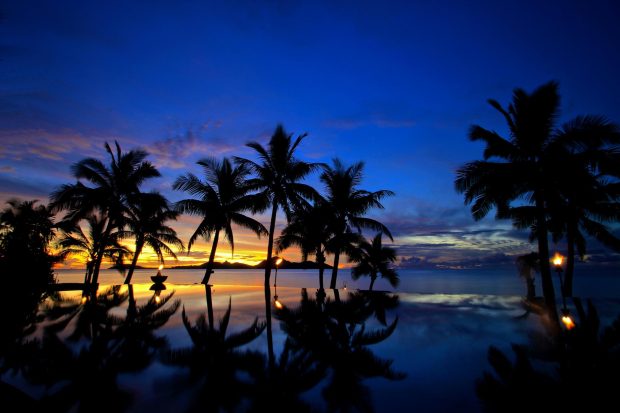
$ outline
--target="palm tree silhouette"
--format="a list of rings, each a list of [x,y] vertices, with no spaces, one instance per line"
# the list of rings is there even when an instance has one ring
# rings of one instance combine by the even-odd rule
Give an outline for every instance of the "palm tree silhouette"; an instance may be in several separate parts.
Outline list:
[[[362,181],[364,162],[359,162],[347,167],[338,159],[333,159],[333,167],[325,166],[320,178],[324,184],[327,192],[327,201],[330,206],[334,220],[333,226],[336,237],[334,241],[334,261],[330,286],[331,290],[336,288],[337,277],[340,255],[344,249],[351,232],[355,228],[359,233],[363,229],[370,229],[383,232],[392,240],[392,236],[387,227],[376,220],[362,216],[371,208],[384,208],[380,202],[383,197],[394,195],[393,191],[383,190],[371,192],[357,188]]]
[[[132,276],[143,248],[146,245],[152,248],[161,263],[164,262],[164,253],[176,259],[176,255],[170,247],[171,244],[182,250],[183,246],[182,241],[178,238],[175,230],[165,224],[168,220],[176,220],[178,212],[171,210],[165,197],[160,194],[155,192],[139,194],[135,203],[131,205],[128,211],[127,221],[128,231],[121,231],[120,237],[135,236],[135,248],[131,264],[124,282],[126,284],[130,284]]]
[[[361,240],[356,251],[350,257],[351,262],[358,264],[351,270],[351,277],[355,280],[364,275],[369,275],[371,279],[369,290],[372,290],[378,275],[387,280],[392,287],[397,287],[399,283],[398,275],[394,269],[389,266],[396,261],[396,252],[393,248],[387,247],[382,245],[382,233],[377,233],[370,244],[367,240]]]
[[[276,252],[279,253],[294,245],[300,247],[303,261],[307,260],[309,254],[314,254],[319,265],[319,281],[320,289],[324,289],[323,275],[326,258],[326,254],[331,246],[333,235],[329,220],[329,210],[324,202],[318,202],[307,208],[301,209],[294,213],[291,221],[283,230],[281,234],[276,241]]]
[[[552,143],[554,123],[558,115],[559,99],[557,82],[550,82],[540,87],[530,94],[521,89],[515,89],[511,105],[505,110],[496,100],[489,100],[490,104],[503,115],[509,127],[510,138],[506,139],[494,132],[475,125],[470,129],[469,138],[473,141],[481,140],[485,143],[484,160],[471,162],[458,169],[455,185],[457,191],[465,194],[465,204],[472,204],[471,211],[475,220],[483,219],[494,206],[497,210],[497,218],[510,218],[515,215],[510,210],[510,202],[518,198],[527,200],[534,204],[535,220],[543,293],[547,305],[551,308],[555,308],[555,296],[550,271],[547,220],[547,195],[554,189],[553,176],[553,165],[548,160],[547,151]],[[488,161],[497,157],[499,161]]]
[[[287,335],[287,343],[293,350],[309,353],[318,364],[318,369],[326,368],[331,371],[330,379],[322,392],[330,411],[373,411],[370,392],[363,382],[368,377],[382,377],[392,381],[402,379],[404,375],[393,370],[391,366],[392,362],[377,357],[368,347],[383,341],[390,337],[397,325],[398,317],[385,328],[370,331],[366,330],[366,321],[375,311],[373,303],[382,303],[389,306],[388,301],[375,298],[368,300],[368,295],[356,295],[344,301],[327,299],[319,292],[316,299],[311,299],[308,295],[307,290],[303,288],[300,304],[297,308],[285,307],[276,311],[274,316],[281,321],[281,328]],[[376,292],[372,294],[386,294]]]
[[[182,316],[183,323],[193,343],[192,347],[176,350],[171,350],[164,354],[163,361],[168,364],[190,368],[189,384],[199,388],[190,411],[233,411],[243,396],[249,392],[250,384],[240,377],[238,371],[247,371],[262,362],[263,358],[260,354],[250,351],[241,352],[240,348],[254,340],[261,335],[265,328],[265,323],[258,323],[258,318],[247,328],[231,334],[227,334],[231,312],[231,301],[229,300],[228,308],[219,323],[219,327],[215,328],[208,324],[204,314],[200,315],[193,326],[189,320],[183,307]]]
[[[577,254],[583,259],[586,253],[586,233],[604,245],[616,251],[620,251],[620,241],[604,223],[617,221],[620,209],[620,199],[615,182],[620,175],[617,165],[620,161],[620,156],[617,151],[620,140],[620,131],[618,126],[599,116],[579,116],[564,124],[557,134],[555,140],[558,147],[556,151],[557,165],[555,169],[558,183],[556,196],[550,201],[550,227],[556,240],[565,235],[568,249],[563,292],[564,296],[573,296],[574,261]]]
[[[212,158],[206,158],[197,162],[203,168],[206,178],[204,182],[191,173],[179,177],[172,187],[177,190],[181,190],[200,197],[200,199],[186,199],[175,203],[178,211],[204,217],[188,242],[188,253],[198,237],[202,236],[209,241],[213,235],[213,241],[210,256],[202,283],[207,285],[211,275],[221,230],[234,252],[234,237],[232,227],[232,223],[251,230],[259,236],[268,234],[265,227],[254,219],[242,214],[246,211],[257,212],[265,208],[265,200],[263,196],[249,193],[255,188],[246,179],[250,170],[244,165],[233,166],[227,157],[220,162]]]
[[[309,163],[298,160],[295,156],[295,151],[306,135],[300,135],[292,142],[292,136],[286,133],[282,125],[278,125],[268,144],[267,148],[256,142],[251,142],[246,145],[258,153],[260,160],[260,164],[244,158],[235,157],[235,162],[253,172],[257,176],[248,182],[248,186],[262,191],[266,204],[272,207],[266,258],[264,287],[266,311],[269,357],[270,363],[274,363],[273,344],[271,340],[271,303],[270,276],[273,263],[273,247],[276,217],[278,208],[282,208],[286,215],[288,222],[292,218],[293,212],[308,205],[308,200],[319,199],[319,195],[313,187],[299,182],[321,164]]]
[[[149,162],[144,160],[149,154],[142,150],[133,150],[123,154],[119,145],[115,142],[116,154],[107,142],[105,148],[110,157],[109,167],[96,158],[86,158],[73,165],[71,169],[73,174],[79,181],[74,184],[64,184],[50,195],[51,202],[50,206],[53,212],[68,210],[63,220],[76,224],[80,219],[98,212],[103,223],[102,240],[94,255],[92,275],[92,282],[97,284],[99,271],[107,243],[113,230],[120,230],[125,225],[125,215],[128,211],[129,206],[136,202],[142,184],[148,179],[160,176],[156,168]],[[82,178],[93,186],[86,185],[80,181]]]
[[[68,220],[61,225],[62,230],[62,234],[60,238],[57,242],[57,247],[61,250],[60,255],[64,257],[75,255],[83,258],[86,262],[86,266],[85,283],[96,283],[94,276],[95,265],[98,255],[109,260],[121,268],[123,267],[124,258],[131,255],[130,250],[119,242],[121,234],[117,231],[105,233],[108,221],[93,214],[84,218],[88,227],[86,233],[79,224],[71,224]]]

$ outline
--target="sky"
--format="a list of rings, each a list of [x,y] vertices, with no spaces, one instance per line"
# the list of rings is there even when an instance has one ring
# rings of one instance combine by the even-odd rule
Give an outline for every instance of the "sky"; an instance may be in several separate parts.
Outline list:
[[[61,184],[75,182],[69,166],[86,157],[106,158],[103,143],[117,141],[124,150],[143,148],[163,175],[144,188],[161,190],[172,202],[187,197],[170,189],[174,179],[187,172],[201,173],[195,162],[204,157],[255,156],[245,143],[255,140],[265,144],[278,123],[294,134],[309,133],[299,149],[300,159],[330,163],[336,156],[346,163],[365,161],[364,190],[390,189],[397,195],[384,201],[385,209],[369,212],[392,230],[400,266],[414,268],[455,268],[514,264],[514,256],[534,250],[526,232],[513,230],[509,223],[488,218],[476,223],[453,186],[456,168],[481,156],[482,144],[467,141],[467,130],[473,123],[506,134],[501,116],[485,102],[492,97],[507,106],[516,87],[529,91],[551,80],[559,81],[562,104],[561,122],[581,114],[598,114],[620,123],[619,5],[612,1],[389,1],[33,1],[25,0],[0,3],[0,203],[12,198],[48,200],[49,193]],[[237,229],[234,256],[228,246],[220,243],[216,260],[257,262],[265,258],[266,241]],[[620,259],[593,241],[588,256],[593,263],[615,265]],[[207,259],[211,243],[199,242],[189,255],[179,255],[181,263],[201,263]],[[187,242],[199,219],[185,216],[172,225]],[[296,251],[287,251],[284,257],[298,260]],[[308,180],[321,190],[317,175]],[[286,223],[280,215],[278,230]],[[268,216],[257,217],[267,225]],[[153,259],[147,252],[144,263]]]

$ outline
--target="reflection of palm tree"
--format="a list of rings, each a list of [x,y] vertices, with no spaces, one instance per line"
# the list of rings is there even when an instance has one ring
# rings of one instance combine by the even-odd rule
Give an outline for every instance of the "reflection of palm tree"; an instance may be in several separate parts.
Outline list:
[[[314,411],[309,405],[300,398],[301,394],[313,388],[325,377],[326,371],[324,367],[319,366],[311,354],[303,350],[294,350],[287,340],[278,360],[271,367],[265,368],[264,363],[252,371],[255,382],[253,385],[252,400],[251,412],[309,412]]]
[[[329,211],[324,204],[319,202],[315,205],[295,212],[290,222],[283,230],[276,242],[276,250],[278,253],[294,245],[300,247],[303,261],[307,260],[309,254],[314,254],[319,267],[319,279],[320,289],[324,288],[323,280],[324,266],[326,260],[325,256],[332,240],[333,236],[329,221]]]
[[[157,300],[153,297],[141,306],[137,306],[133,291],[133,285],[128,285],[128,292],[129,304],[124,319],[115,317],[111,319],[115,327],[114,334],[115,352],[124,370],[139,370],[148,366],[155,355],[155,351],[166,344],[166,338],[155,336],[154,332],[167,323],[171,316],[175,314],[180,305],[180,300],[174,300],[168,307],[164,308],[174,295],[173,291]]]
[[[209,241],[213,235],[213,242],[209,259],[202,283],[207,284],[211,275],[220,233],[223,231],[234,252],[234,239],[232,227],[232,223],[251,230],[259,236],[267,234],[265,227],[257,221],[243,214],[246,211],[257,212],[264,209],[264,199],[259,195],[253,195],[248,193],[255,188],[247,183],[248,169],[244,164],[234,167],[226,157],[221,163],[211,157],[197,161],[203,167],[206,178],[204,182],[192,174],[179,177],[173,185],[174,189],[181,190],[200,197],[200,199],[188,199],[180,201],[176,204],[178,210],[182,212],[201,216],[202,220],[188,242],[188,251],[200,235]]]
[[[381,241],[382,233],[378,233],[373,239],[371,244],[365,240],[361,240],[357,248],[350,257],[351,262],[358,264],[351,270],[351,276],[355,281],[364,275],[370,276],[371,280],[369,290],[372,290],[378,275],[387,280],[392,287],[397,287],[399,283],[399,279],[396,271],[389,266],[396,261],[396,253],[394,249],[389,247],[383,246]]]
[[[333,301],[328,298],[310,299],[304,288],[300,305],[297,309],[284,308],[275,313],[287,335],[287,341],[294,350],[309,352],[319,365],[332,370],[330,381],[324,389],[323,394],[331,410],[349,411],[353,408],[363,411],[372,410],[369,391],[361,382],[368,377],[382,377],[391,380],[401,379],[403,375],[392,370],[391,361],[381,359],[374,355],[368,346],[378,343],[388,338],[396,328],[397,318],[388,327],[368,332],[364,323],[374,312],[369,301],[361,301],[362,295],[346,301]],[[375,302],[382,301],[375,298]]]
[[[576,406],[585,411],[608,411],[610,406],[617,405],[617,391],[620,381],[617,372],[620,367],[620,316],[600,334],[600,322],[595,308],[590,304],[587,314],[583,309],[579,300],[574,300],[581,320],[576,327],[569,331],[560,331],[552,326],[543,337],[532,336],[538,340],[530,346],[512,345],[516,357],[514,363],[496,347],[490,346],[487,358],[494,370],[494,374],[487,372],[476,382],[476,392],[483,404],[485,412],[520,412],[530,410],[535,406],[535,411],[575,411]],[[539,358],[549,364],[542,369],[538,369],[538,364],[531,361]]]
[[[305,177],[320,165],[306,162],[295,159],[295,151],[305,136],[301,135],[292,142],[292,135],[287,134],[283,127],[279,125],[268,143],[268,149],[256,142],[247,143],[247,146],[255,150],[261,159],[260,163],[242,158],[234,158],[237,163],[247,168],[257,176],[250,181],[249,185],[264,192],[267,197],[268,204],[272,205],[265,269],[265,278],[264,283],[269,355],[270,362],[274,362],[273,345],[271,338],[271,305],[270,276],[273,263],[272,255],[277,210],[281,207],[290,221],[294,210],[307,206],[307,199],[318,199],[319,195],[314,188],[300,182]]]
[[[86,217],[86,222],[88,226],[88,231],[86,232],[78,225],[69,225],[65,223],[61,237],[56,244],[61,250],[61,256],[75,255],[85,258],[87,269],[86,267],[85,283],[95,281],[93,277],[97,255],[100,254],[122,268],[122,264],[125,256],[132,254],[127,248],[119,243],[120,234],[117,232],[111,232],[105,235],[106,220],[102,220],[96,215],[91,215]]]
[[[125,215],[129,206],[135,202],[140,190],[140,185],[146,180],[160,175],[156,168],[149,162],[145,160],[147,152],[140,150],[133,150],[125,154],[121,152],[120,146],[116,142],[116,155],[106,142],[105,147],[111,159],[109,167],[99,160],[92,158],[86,158],[72,166],[72,173],[76,178],[85,180],[91,183],[92,187],[87,186],[80,182],[63,185],[50,195],[52,201],[50,205],[53,211],[69,210],[64,219],[75,224],[81,219],[96,212],[100,215],[102,223],[101,241],[99,248],[95,251],[92,275],[92,282],[97,284],[99,271],[106,247],[109,241],[110,234],[115,230],[121,229],[124,225]]]
[[[178,238],[175,230],[166,225],[166,221],[172,220],[176,220],[178,213],[169,209],[168,202],[165,197],[158,193],[143,193],[138,196],[137,201],[129,207],[127,223],[130,231],[122,231],[121,236],[131,235],[135,237],[135,247],[133,259],[124,282],[125,284],[129,284],[143,248],[147,244],[155,253],[162,265],[164,261],[163,257],[164,253],[176,259],[176,255],[169,246],[172,245],[182,250],[183,246],[182,241]]]
[[[333,159],[334,167],[326,166],[320,180],[325,184],[327,192],[327,201],[331,208],[334,221],[333,225],[334,233],[338,235],[335,240],[334,259],[330,288],[335,289],[340,255],[346,244],[347,234],[356,229],[360,232],[362,228],[370,229],[383,232],[392,239],[391,233],[384,225],[377,221],[363,216],[371,207],[382,208],[381,199],[387,196],[393,195],[393,192],[386,190],[371,192],[359,189],[358,186],[361,182],[364,164],[360,161],[346,168],[339,159]]]
[[[249,392],[250,384],[237,375],[238,371],[246,371],[261,363],[262,358],[260,354],[248,351],[242,352],[238,349],[254,340],[265,330],[265,323],[258,323],[258,318],[247,328],[236,333],[227,334],[231,311],[231,304],[229,300],[229,306],[219,324],[219,329],[208,325],[204,314],[198,317],[196,323],[192,326],[183,308],[182,317],[183,323],[193,343],[191,348],[169,351],[164,357],[164,363],[190,368],[190,382],[200,386],[196,395],[191,411],[221,411],[222,407],[225,411],[232,411],[245,394]]]
[[[102,336],[111,337],[113,326],[113,320],[109,313],[111,309],[120,305],[128,299],[128,293],[121,293],[121,286],[113,286],[99,293],[95,291],[85,293],[81,300],[77,300],[73,299],[69,300],[63,299],[56,300],[50,307],[45,310],[46,317],[52,321],[45,329],[51,332],[58,332],[65,329],[72,322],[74,323],[72,333],[67,337],[71,340],[78,340],[83,337],[91,340],[97,337]]]

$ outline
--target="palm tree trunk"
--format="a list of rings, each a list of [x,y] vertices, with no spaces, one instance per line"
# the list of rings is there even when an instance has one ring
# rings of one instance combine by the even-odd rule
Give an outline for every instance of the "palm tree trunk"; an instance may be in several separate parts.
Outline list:
[[[372,291],[373,289],[374,284],[377,278],[377,276],[375,275],[371,275],[371,280],[369,288],[369,291]]]
[[[319,265],[319,279],[320,289],[323,290],[324,288],[324,269],[325,257],[323,253],[319,248],[316,253],[316,258]]]
[[[551,275],[549,259],[548,235],[544,202],[543,194],[538,190],[535,196],[537,218],[536,223],[538,229],[537,233],[540,262],[540,271],[542,283],[543,295],[553,321],[559,321],[558,315],[556,310],[555,293]]]
[[[97,253],[93,269],[91,281],[94,285],[98,283],[98,279],[100,267],[102,262],[105,249],[108,243],[108,239],[112,230],[111,219],[108,217],[106,220],[106,228],[101,238],[100,244],[97,249]]]
[[[142,239],[138,239],[136,242],[135,250],[131,265],[128,271],[128,273],[125,279],[124,284],[130,284],[135,268],[136,268],[139,256],[140,255],[143,248],[144,242]]]
[[[128,287],[128,297],[129,299],[127,313],[127,321],[133,321],[136,319],[137,311],[136,301],[135,301],[133,285],[129,284]]]
[[[275,365],[275,359],[273,347],[272,325],[271,320],[271,300],[270,279],[270,275],[272,264],[273,243],[276,218],[278,206],[276,201],[274,199],[269,231],[267,255],[265,266],[265,282],[264,286],[265,300],[265,307],[267,327],[268,351],[269,364],[272,369]]]
[[[575,265],[575,243],[576,225],[574,225],[574,221],[570,221],[567,230],[567,259],[564,283],[563,297],[572,297],[573,295],[574,263]]]
[[[340,254],[340,249],[339,249],[335,251],[334,258],[332,273],[330,285],[331,290],[336,288],[337,275],[339,262]]]
[[[210,277],[213,271],[215,253],[217,248],[219,237],[220,230],[216,230],[214,237],[211,251],[205,274],[202,281],[200,282],[203,284],[208,284],[209,282]]]

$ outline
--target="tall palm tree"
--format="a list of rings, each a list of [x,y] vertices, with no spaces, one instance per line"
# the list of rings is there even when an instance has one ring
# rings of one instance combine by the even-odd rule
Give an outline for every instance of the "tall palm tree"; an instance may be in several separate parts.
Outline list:
[[[130,284],[135,269],[140,255],[144,246],[146,245],[152,248],[161,263],[164,263],[164,253],[176,259],[176,255],[169,245],[174,246],[181,250],[183,249],[183,243],[177,236],[176,231],[170,227],[166,225],[166,221],[173,220],[177,220],[178,212],[171,210],[165,197],[156,192],[140,194],[137,201],[128,209],[127,225],[130,230],[121,232],[121,237],[131,236],[135,236],[135,248],[132,262],[124,282],[126,284]]]
[[[246,180],[250,170],[243,164],[233,166],[227,157],[220,162],[213,158],[206,158],[197,162],[203,169],[206,180],[202,181],[191,173],[181,176],[174,182],[173,189],[181,190],[200,197],[200,199],[187,199],[177,202],[176,207],[179,212],[201,216],[202,220],[190,239],[188,245],[188,253],[199,235],[208,241],[213,237],[211,252],[202,283],[208,284],[210,276],[213,271],[213,264],[221,230],[234,252],[234,236],[232,227],[233,223],[250,230],[259,236],[266,235],[267,231],[263,225],[254,219],[242,214],[246,211],[257,212],[265,208],[265,199],[259,194],[250,193],[255,188]]]
[[[131,255],[131,251],[119,242],[120,237],[118,232],[113,232],[105,235],[107,221],[94,214],[87,216],[85,220],[88,228],[85,232],[79,224],[70,225],[66,223],[62,225],[62,231],[61,236],[57,243],[61,256],[66,257],[70,255],[78,256],[85,260],[86,266],[85,283],[97,283],[94,277],[95,263],[99,254],[103,258],[107,258],[113,263],[122,266],[125,257]]]
[[[320,165],[315,163],[308,163],[298,160],[295,156],[295,151],[306,135],[300,135],[293,142],[292,135],[286,133],[282,125],[278,125],[268,144],[267,148],[256,142],[251,142],[246,145],[255,150],[259,155],[260,163],[243,158],[236,157],[235,162],[241,166],[247,168],[257,176],[247,184],[261,191],[268,205],[271,205],[272,209],[271,213],[265,270],[264,290],[266,311],[269,358],[270,365],[274,365],[275,357],[273,350],[271,323],[271,301],[270,276],[273,263],[272,261],[275,226],[278,208],[282,208],[290,222],[294,210],[307,206],[307,200],[320,198],[314,187],[299,182]]]
[[[369,229],[382,232],[392,239],[392,235],[387,227],[378,221],[363,216],[370,208],[384,208],[380,202],[384,197],[395,195],[391,190],[381,190],[372,192],[358,188],[363,178],[364,162],[359,162],[347,167],[338,159],[333,159],[333,167],[326,166],[320,178],[324,184],[327,192],[327,201],[331,207],[334,220],[334,231],[336,235],[334,253],[334,260],[330,288],[336,288],[337,275],[340,257],[341,253],[347,244],[346,240],[354,229],[361,233],[361,229]]]
[[[560,236],[565,235],[568,249],[563,294],[567,296],[573,296],[574,259],[577,254],[583,259],[586,253],[586,234],[593,237],[604,245],[616,251],[620,251],[620,241],[604,223],[620,221],[620,194],[618,180],[620,176],[620,130],[618,126],[599,116],[579,116],[563,125],[558,132],[554,143],[560,148],[556,150],[558,156],[557,167],[557,197],[551,202],[550,223],[556,239]]]
[[[104,256],[104,252],[111,233],[122,228],[125,223],[125,215],[140,193],[140,186],[148,179],[160,176],[158,170],[149,162],[145,160],[149,153],[142,150],[133,150],[123,154],[119,144],[115,141],[115,154],[109,144],[105,142],[105,148],[110,157],[110,163],[108,167],[101,161],[94,158],[86,158],[73,165],[71,169],[73,174],[79,181],[74,184],[64,184],[50,195],[51,202],[50,206],[53,212],[68,210],[63,220],[75,223],[81,219],[96,212],[102,219],[103,224],[102,241],[94,255],[93,272],[93,283],[97,282],[101,262]],[[91,184],[91,186],[84,185],[80,178]]]
[[[323,275],[327,252],[331,246],[333,235],[329,220],[329,211],[324,203],[318,202],[312,206],[298,211],[294,214],[291,221],[283,230],[280,236],[276,241],[276,252],[278,253],[294,245],[301,249],[302,257],[305,262],[310,254],[314,254],[319,267],[319,281],[320,289],[324,289]]]
[[[391,287],[397,287],[399,283],[399,278],[397,273],[390,265],[396,261],[396,250],[382,245],[382,233],[377,233],[370,244],[367,240],[362,240],[354,254],[350,257],[351,261],[357,264],[352,270],[351,274],[353,279],[356,280],[361,276],[366,275],[370,276],[371,280],[369,290],[372,291],[375,282],[379,274],[390,283]]]
[[[510,136],[507,140],[495,132],[474,124],[470,130],[469,137],[472,141],[482,140],[486,146],[483,154],[484,160],[471,162],[458,169],[455,185],[457,191],[465,194],[465,204],[472,204],[471,211],[474,219],[480,220],[495,206],[497,211],[497,218],[511,218],[510,203],[518,198],[534,206],[543,293],[547,304],[551,309],[555,309],[555,296],[550,271],[547,220],[547,202],[548,196],[555,186],[553,180],[553,162],[548,162],[547,149],[552,142],[554,126],[559,109],[558,83],[551,82],[540,87],[530,94],[521,89],[515,89],[511,105],[505,110],[496,100],[489,100],[490,104],[504,116],[509,128]],[[488,161],[496,157],[498,161]]]

